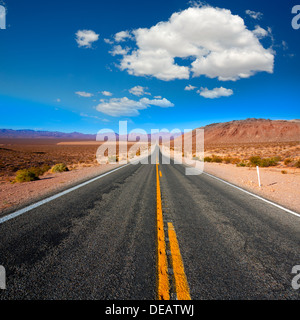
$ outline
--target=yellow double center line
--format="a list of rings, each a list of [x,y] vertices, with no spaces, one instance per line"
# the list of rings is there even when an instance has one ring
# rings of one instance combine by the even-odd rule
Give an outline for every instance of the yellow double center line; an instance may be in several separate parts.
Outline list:
[[[169,290],[168,269],[165,241],[164,228],[162,209],[161,196],[160,184],[158,170],[158,164],[156,164],[156,171],[157,193],[157,251],[158,283],[157,298],[160,300],[169,300],[170,298]]]
[[[168,233],[171,255],[172,268],[168,266],[168,261],[166,251],[166,244],[164,230],[164,225],[162,207],[161,196],[160,181],[159,177],[163,176],[158,169],[158,162],[156,166],[157,201],[157,283],[157,298],[160,300],[170,300],[170,287],[168,271],[169,270],[173,269],[175,284],[176,295],[178,300],[191,300],[188,284],[184,270],[184,267],[174,227],[170,221],[168,224]]]

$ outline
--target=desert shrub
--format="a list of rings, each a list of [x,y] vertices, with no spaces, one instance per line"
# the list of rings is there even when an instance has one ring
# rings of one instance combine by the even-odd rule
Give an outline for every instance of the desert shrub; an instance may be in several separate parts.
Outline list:
[[[51,167],[48,165],[44,165],[40,167],[32,167],[28,169],[29,171],[33,172],[36,176],[40,176],[42,175],[49,170],[50,170]]]
[[[239,162],[241,163],[237,163],[236,166],[239,167],[246,167],[246,163],[244,162]]]
[[[51,166],[46,164],[44,164],[41,168],[40,166],[41,169],[43,174],[51,169]]]
[[[250,157],[249,162],[250,160],[250,165],[253,166],[266,167],[275,166],[277,165],[280,158],[279,157],[267,158],[262,158],[258,156],[252,156],[254,157]]]
[[[221,163],[222,163],[223,159],[222,158],[218,156],[212,155],[212,162]]]
[[[255,166],[259,166],[260,165],[262,160],[260,156],[251,156],[249,160],[251,165]]]
[[[237,158],[232,158],[231,161],[232,164],[237,164],[241,162],[241,159]]]
[[[276,166],[278,163],[277,158],[276,160],[276,156],[275,158],[266,158],[262,159],[260,165],[261,167],[265,167]]]
[[[51,172],[56,173],[60,172],[69,171],[68,167],[63,163],[58,164],[54,165],[51,169]]]
[[[32,167],[27,170],[35,174],[37,177],[43,174],[41,169],[38,167]]]
[[[18,183],[34,181],[39,179],[39,177],[33,172],[28,169],[24,169],[16,172],[16,176],[14,182],[18,182]]]
[[[224,159],[223,157],[223,161],[226,165],[227,164],[231,163],[232,159],[231,157],[225,157]]]
[[[204,162],[212,162],[212,158],[210,157],[204,157]]]
[[[297,168],[300,168],[300,160],[296,161],[297,162],[293,165]]]
[[[284,160],[284,165],[289,165],[292,161],[292,159],[288,158]]]

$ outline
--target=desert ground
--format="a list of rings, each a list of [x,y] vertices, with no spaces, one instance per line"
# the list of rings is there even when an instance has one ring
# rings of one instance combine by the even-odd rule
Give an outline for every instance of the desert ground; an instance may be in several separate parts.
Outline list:
[[[51,167],[59,163],[63,163],[67,165],[70,170],[85,167],[97,166],[98,162],[96,158],[96,154],[101,142],[93,141],[65,141],[50,139],[0,139],[0,182],[11,182],[15,176],[16,172],[19,170],[33,168],[31,167],[40,168],[46,166]],[[128,154],[134,143],[127,142]],[[119,155],[119,144],[117,144],[116,150]]]
[[[0,207],[1,213],[18,207],[79,182],[93,177],[118,166],[118,164],[99,164],[95,156],[100,143],[95,141],[78,141],[32,140],[5,140],[1,139],[0,144]],[[205,145],[205,171],[278,203],[300,213],[300,168],[295,167],[300,157],[300,144],[296,142],[285,142],[273,143],[254,143]],[[20,183],[14,183],[16,172],[21,169],[27,169],[34,167],[52,166],[58,163],[65,163],[70,171],[55,174],[48,170],[36,181]],[[262,186],[258,187],[256,168],[250,162],[251,157],[272,158],[276,157],[276,165],[260,168]],[[129,143],[128,148],[133,146]]]

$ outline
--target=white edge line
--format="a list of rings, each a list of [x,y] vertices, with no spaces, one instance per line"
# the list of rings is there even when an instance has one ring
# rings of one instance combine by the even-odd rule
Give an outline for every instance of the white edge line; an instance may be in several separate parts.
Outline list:
[[[80,184],[57,194],[40,201],[37,202],[22,209],[16,211],[1,218],[0,219],[0,224],[12,219],[25,213],[42,205],[62,196],[82,187],[99,179],[100,179],[105,176],[123,168],[131,164],[132,163],[127,163],[127,164],[107,172]]]
[[[265,202],[274,206],[291,214],[300,218],[300,214],[293,211],[275,203],[271,201],[259,196],[244,189],[233,184],[215,176],[204,171],[202,171],[199,175],[203,173],[211,177],[224,183],[228,185],[252,196]],[[193,168],[192,166],[186,165],[187,166]],[[163,154],[162,151],[161,153]]]
[[[129,165],[137,164],[142,162],[141,161],[145,158],[150,156],[148,154],[148,156],[135,160],[124,165],[107,172],[101,175],[91,179],[85,182],[71,188],[61,192],[57,194],[35,203],[24,208],[16,211],[1,218],[0,219],[0,225],[5,222],[10,220],[25,213],[42,205],[62,196],[82,187],[99,179],[107,175],[123,168]],[[151,152],[150,157],[152,154]]]
[[[228,182],[224,180],[206,172],[202,172],[205,174],[228,185],[252,196],[263,201],[276,207],[294,215],[298,217],[300,217],[300,214],[297,213],[284,207],[266,199],[248,191],[235,185]]]

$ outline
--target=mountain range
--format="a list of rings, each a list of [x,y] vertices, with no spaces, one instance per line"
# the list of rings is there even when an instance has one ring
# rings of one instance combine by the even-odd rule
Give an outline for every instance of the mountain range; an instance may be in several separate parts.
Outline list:
[[[245,120],[235,120],[228,122],[210,124],[199,128],[204,129],[205,135],[205,144],[252,143],[300,141],[300,119],[290,120],[275,120],[250,118]],[[59,132],[27,130],[27,129],[20,130],[4,129],[0,129],[0,138],[11,139],[48,139],[71,140],[84,140],[95,141],[97,136],[96,134],[85,134],[77,132],[67,133]],[[165,138],[170,137],[170,133],[163,132],[159,134]],[[194,129],[193,131],[186,134],[195,136],[196,132]],[[131,137],[141,136],[141,134],[136,133]],[[178,138],[181,134],[176,134],[174,138]],[[147,136],[149,140],[152,136],[148,134]],[[117,139],[120,136],[116,133]]]

